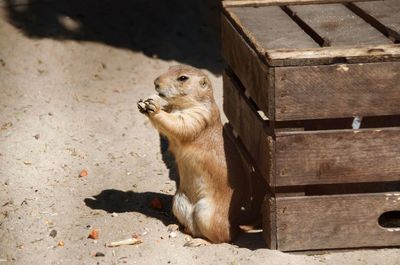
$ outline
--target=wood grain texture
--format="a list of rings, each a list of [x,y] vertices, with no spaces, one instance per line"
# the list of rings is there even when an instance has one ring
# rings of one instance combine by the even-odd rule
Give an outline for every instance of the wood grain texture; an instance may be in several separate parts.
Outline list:
[[[340,130],[295,132],[279,133],[276,137],[276,152],[275,156],[276,176],[276,185],[280,186],[345,183],[400,181],[400,127],[393,128],[353,130]]]
[[[265,54],[268,65],[280,67],[282,66],[321,65],[340,63],[364,63],[381,62],[400,61],[400,44],[392,44],[390,45],[358,46],[334,47],[328,47],[309,49],[284,49],[268,50]]]
[[[274,6],[264,6],[259,8],[247,7],[232,7],[226,9],[234,19],[238,28],[241,28],[252,41],[258,50],[277,49],[289,48],[293,49],[298,48],[306,48],[319,47],[318,44],[299,27],[281,8]]]
[[[260,59],[254,50],[250,47],[239,33],[225,16],[222,16],[221,26],[222,46],[222,54],[227,63],[238,77],[260,109],[269,117],[273,115],[273,102],[268,102],[274,98],[269,95],[272,90],[272,86],[273,70],[268,68]]]
[[[222,3],[224,7],[235,6],[254,6],[275,5],[290,5],[294,4],[298,5],[313,4],[317,4],[338,3],[345,3],[349,2],[366,1],[376,1],[374,0],[223,0]]]
[[[361,45],[376,45],[389,44],[393,43],[377,30],[353,13],[343,5],[339,4],[327,4],[325,5],[312,5],[290,6],[291,10],[323,38],[328,45],[327,46]]]
[[[244,147],[243,143],[234,135],[233,129],[230,124],[224,124],[224,135],[227,135],[224,139],[228,142],[226,144],[230,146],[235,146],[237,151],[240,156],[242,163],[245,169],[246,175],[241,177],[246,178],[246,182],[251,195],[251,199],[245,198],[248,205],[243,205],[248,211],[248,213],[253,215],[251,219],[250,217],[246,220],[255,220],[255,222],[260,221],[261,215],[262,204],[263,204],[265,195],[267,191],[268,187],[264,178],[255,170],[254,163],[251,157],[248,152]]]
[[[265,123],[260,116],[257,115],[257,109],[254,108],[246,97],[238,84],[225,72],[223,78],[224,101],[223,103],[224,111],[232,126],[237,133],[241,141],[246,148],[251,157],[255,163],[255,167],[266,180],[270,186],[274,186],[274,180],[272,177],[272,172],[273,168],[272,161],[273,150],[274,146],[272,138],[264,129]]]
[[[257,115],[257,110],[246,97],[244,91],[234,79],[224,74],[224,110],[233,127],[239,135],[241,140],[255,162],[257,168],[271,187],[321,184],[396,181],[400,179],[400,127],[379,129],[343,130],[305,131],[289,131],[279,130],[275,131],[276,136],[275,140],[270,136],[273,132],[265,130],[270,126]]]
[[[262,212],[263,224],[263,236],[268,248],[271,249],[277,249],[277,241],[276,214],[276,201],[275,197],[271,196],[271,194],[267,194],[265,197],[261,212]]]
[[[372,2],[356,3],[352,4],[352,6],[356,6],[365,12],[366,16],[365,18],[381,30],[385,32],[386,31],[387,35],[400,42],[400,1],[396,0],[386,0],[384,1],[376,1]]]
[[[400,229],[386,229],[378,225],[378,219],[381,214],[388,211],[400,211],[400,193],[375,193],[371,194],[337,195],[325,196],[287,197],[276,198],[276,209],[277,245],[279,250],[288,251],[301,250],[364,247],[395,246],[400,245]]]
[[[275,120],[297,120],[352,117],[357,116],[366,116],[395,115],[400,114],[400,62],[387,62],[385,63],[357,64],[344,64],[314,67],[279,67],[275,69]]]

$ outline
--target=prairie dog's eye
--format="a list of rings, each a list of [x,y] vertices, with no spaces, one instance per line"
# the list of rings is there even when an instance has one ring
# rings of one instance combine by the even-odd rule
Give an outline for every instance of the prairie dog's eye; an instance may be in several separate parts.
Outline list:
[[[184,75],[182,75],[178,77],[177,80],[181,82],[183,82],[189,79],[189,77]]]

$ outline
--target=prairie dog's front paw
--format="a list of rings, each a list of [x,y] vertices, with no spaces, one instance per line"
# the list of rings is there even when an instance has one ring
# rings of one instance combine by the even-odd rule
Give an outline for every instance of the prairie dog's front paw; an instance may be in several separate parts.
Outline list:
[[[146,113],[146,106],[143,100],[141,99],[137,102],[137,106],[140,112],[142,113]]]
[[[151,98],[147,99],[144,102],[146,105],[147,112],[150,114],[155,114],[159,112],[160,110],[160,104],[158,102]]]
[[[155,99],[149,98],[145,100],[139,100],[139,102],[137,104],[139,111],[146,114],[153,115],[159,112],[161,108],[160,107],[159,103],[154,100]]]

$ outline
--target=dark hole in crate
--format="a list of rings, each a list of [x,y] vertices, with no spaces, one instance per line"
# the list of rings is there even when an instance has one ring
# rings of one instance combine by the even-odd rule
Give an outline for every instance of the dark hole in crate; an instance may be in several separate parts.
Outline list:
[[[400,228],[400,211],[390,211],[384,213],[379,217],[378,222],[381,227],[388,228]]]
[[[391,181],[387,182],[380,182],[358,183],[334,184],[308,185],[309,186],[298,186],[276,187],[274,192],[281,193],[297,193],[302,192],[306,196],[336,195],[345,194],[353,194],[370,193],[393,192],[398,192],[400,189],[400,181]]]

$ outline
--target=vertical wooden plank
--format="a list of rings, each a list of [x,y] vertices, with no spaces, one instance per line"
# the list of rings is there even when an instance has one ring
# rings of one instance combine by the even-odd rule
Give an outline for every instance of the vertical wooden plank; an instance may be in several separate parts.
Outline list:
[[[273,168],[274,142],[271,135],[268,134],[264,126],[267,126],[267,122],[257,115],[257,110],[245,96],[244,91],[238,82],[236,82],[234,77],[224,72],[223,80],[224,94],[224,111],[232,126],[238,134],[241,141],[252,158],[254,160],[256,169],[263,175],[269,185],[274,186]]]
[[[356,13],[358,14],[385,34],[391,37],[395,40],[400,42],[400,1],[396,0],[386,0],[384,1],[380,1],[357,3],[353,3],[349,6],[353,11],[353,7],[356,7],[359,12]]]
[[[271,76],[269,68],[261,61],[255,51],[250,47],[225,16],[222,16],[221,34],[222,38],[222,54],[227,63],[240,80],[247,90],[252,99],[256,102],[258,107],[265,113],[267,117],[271,118],[270,108],[273,103],[268,103],[274,99],[269,97],[269,93],[273,88],[270,80]]]
[[[368,45],[391,44],[392,42],[377,30],[353,13],[343,5],[339,4],[328,4],[324,5],[318,5],[290,6],[289,8],[303,21],[308,25],[324,39],[324,46],[364,45]]]
[[[276,201],[275,197],[274,197],[269,194],[268,193],[265,197],[264,202],[262,209],[263,223],[263,236],[268,248],[273,249],[278,249],[277,240],[276,215]]]
[[[328,249],[341,248],[392,246],[400,246],[400,222],[392,227],[384,228],[378,222],[379,217],[385,212],[396,211],[400,211],[400,193],[373,193],[371,194],[357,194],[341,195],[319,196],[285,197],[276,198],[276,213],[277,241],[278,249],[286,251]]]
[[[268,187],[264,178],[255,169],[253,160],[244,146],[238,138],[234,136],[233,129],[230,124],[224,124],[224,134],[227,136],[225,140],[228,141],[228,145],[235,147],[239,154],[246,173],[242,178],[246,178],[246,184],[248,185],[249,193],[250,198],[242,198],[243,203],[246,210],[246,220],[255,221],[260,221],[261,216],[261,212],[262,206],[266,192]]]

